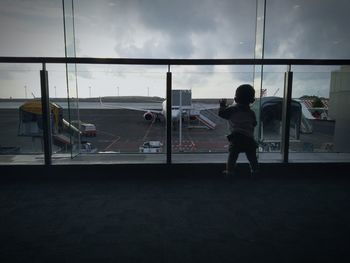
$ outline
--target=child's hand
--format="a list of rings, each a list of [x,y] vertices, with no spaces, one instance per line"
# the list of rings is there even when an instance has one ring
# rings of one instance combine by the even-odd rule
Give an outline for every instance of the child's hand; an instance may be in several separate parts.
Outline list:
[[[225,107],[227,103],[227,100],[223,98],[223,100],[222,98],[219,102],[221,107]]]

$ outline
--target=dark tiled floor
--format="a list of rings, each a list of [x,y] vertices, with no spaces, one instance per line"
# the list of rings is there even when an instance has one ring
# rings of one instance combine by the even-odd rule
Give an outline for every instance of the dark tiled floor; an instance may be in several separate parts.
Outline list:
[[[218,177],[208,178],[173,178],[163,179],[147,178],[103,180],[24,181],[0,182],[0,262],[300,262],[306,260],[310,262],[333,262],[341,257],[349,263],[350,256],[350,180],[343,177],[284,178],[282,176],[251,181],[246,178],[239,178],[235,183]]]

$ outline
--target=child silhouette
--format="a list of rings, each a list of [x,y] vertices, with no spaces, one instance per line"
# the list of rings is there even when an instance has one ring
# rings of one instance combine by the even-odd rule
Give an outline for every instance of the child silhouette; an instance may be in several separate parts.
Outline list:
[[[250,84],[244,84],[237,87],[234,99],[235,103],[227,107],[227,99],[221,99],[220,101],[219,116],[227,120],[228,120],[230,131],[231,132],[227,137],[230,143],[229,146],[229,153],[226,167],[225,174],[233,177],[236,166],[236,162],[240,152],[244,152],[250,164],[252,178],[258,172],[258,163],[256,153],[257,144],[254,138],[254,129],[257,124],[255,113],[250,108],[250,104],[255,101],[255,90]]]

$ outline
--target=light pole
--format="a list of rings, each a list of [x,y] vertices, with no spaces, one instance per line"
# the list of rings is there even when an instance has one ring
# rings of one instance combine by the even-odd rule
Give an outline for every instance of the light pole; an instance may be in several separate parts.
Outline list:
[[[117,86],[117,95],[119,98],[119,86]]]
[[[91,86],[89,86],[89,96],[91,99]]]
[[[55,98],[57,98],[57,90],[56,86],[54,86],[55,94]]]
[[[179,150],[182,151],[182,90],[180,90],[179,93]]]
[[[147,87],[147,94],[149,98],[149,87]]]
[[[27,85],[24,86],[25,92],[25,99],[27,99]]]

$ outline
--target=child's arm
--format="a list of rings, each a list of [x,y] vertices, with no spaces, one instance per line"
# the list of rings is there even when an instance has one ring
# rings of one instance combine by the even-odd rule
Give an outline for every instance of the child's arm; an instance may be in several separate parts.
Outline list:
[[[220,108],[224,108],[224,110],[227,106],[227,100],[223,98],[224,99],[219,100]]]
[[[231,112],[230,107],[227,107],[226,102],[227,104],[227,100],[226,99],[222,99],[219,101],[220,105],[220,106],[218,114],[221,118],[228,119],[230,118]]]

